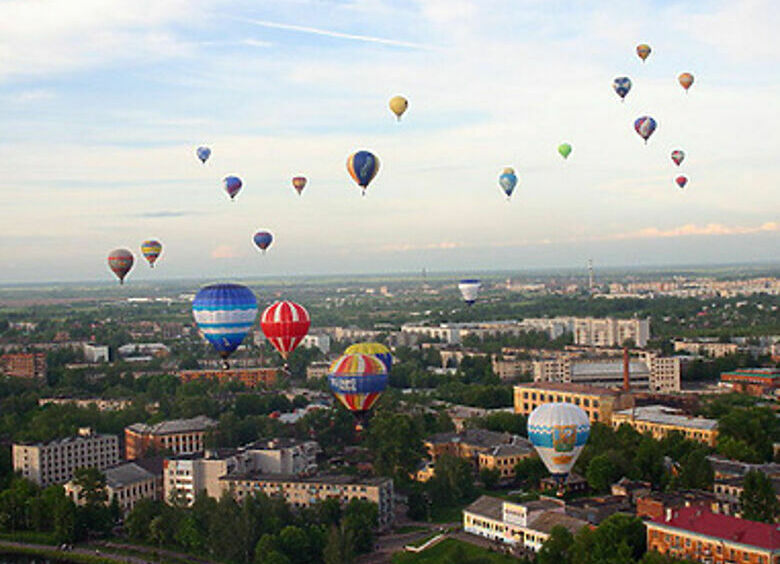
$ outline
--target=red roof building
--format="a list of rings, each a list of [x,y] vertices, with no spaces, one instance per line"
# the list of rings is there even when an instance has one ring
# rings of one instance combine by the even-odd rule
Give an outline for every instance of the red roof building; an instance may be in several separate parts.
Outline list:
[[[772,394],[776,389],[780,388],[780,369],[774,368],[743,368],[728,372],[721,373],[721,382],[731,386],[735,391],[756,396],[761,396],[767,394]]]
[[[727,515],[713,513],[700,507],[687,507],[677,510],[669,509],[663,517],[646,521],[648,549],[677,558],[683,558],[698,562],[716,564],[738,563],[751,564],[780,564],[780,533],[776,525],[746,520]]]

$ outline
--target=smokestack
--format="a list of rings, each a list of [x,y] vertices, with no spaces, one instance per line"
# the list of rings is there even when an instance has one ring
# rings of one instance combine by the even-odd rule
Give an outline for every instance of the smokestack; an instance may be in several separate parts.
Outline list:
[[[627,392],[630,391],[630,375],[629,352],[627,347],[623,347],[623,390]]]

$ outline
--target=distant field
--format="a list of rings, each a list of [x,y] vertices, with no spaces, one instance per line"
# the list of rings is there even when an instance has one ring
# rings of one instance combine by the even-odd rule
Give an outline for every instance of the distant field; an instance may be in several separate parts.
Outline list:
[[[433,547],[420,553],[403,552],[393,555],[392,564],[443,564],[471,559],[482,558],[481,562],[489,562],[493,564],[517,564],[517,559],[506,555],[493,552],[483,548],[453,539],[446,539]]]

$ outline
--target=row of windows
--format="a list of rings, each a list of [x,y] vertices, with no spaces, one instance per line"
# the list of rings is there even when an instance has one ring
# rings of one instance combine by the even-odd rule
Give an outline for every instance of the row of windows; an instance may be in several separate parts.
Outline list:
[[[589,408],[583,409],[591,420],[598,421],[599,419],[599,412],[594,410],[592,412]],[[532,404],[524,403],[523,408],[524,412],[529,413],[532,409],[532,407],[536,407],[536,404]],[[567,397],[565,403],[571,403]]]
[[[544,401],[551,402],[562,402],[573,403],[576,405],[580,405],[580,396],[575,396],[572,402],[571,396],[551,393],[538,392],[538,397],[539,401],[544,402]],[[599,399],[591,399],[586,397],[582,399],[582,404],[585,408],[591,406],[595,408],[599,407]],[[537,393],[524,391],[523,394],[523,399],[529,399],[529,394],[531,400],[536,401],[537,399]]]
[[[671,534],[663,534],[657,530],[651,530],[650,535],[651,539],[663,540],[666,546],[673,550],[682,551],[684,547],[688,553],[707,554],[712,554],[713,552],[718,555],[723,554],[724,558],[736,561],[750,562],[752,555],[759,564],[768,564],[768,559],[764,556],[742,550],[738,550],[726,547],[721,543],[707,543],[697,540],[692,540],[690,536]]]

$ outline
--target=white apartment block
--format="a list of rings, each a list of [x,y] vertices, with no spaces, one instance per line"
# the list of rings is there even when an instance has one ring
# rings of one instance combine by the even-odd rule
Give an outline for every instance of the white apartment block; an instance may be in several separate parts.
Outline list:
[[[650,336],[649,319],[584,318],[573,318],[574,343],[578,345],[608,347],[621,346],[627,341],[633,341],[636,347],[645,347]]]
[[[307,334],[301,341],[300,345],[305,348],[316,348],[326,355],[330,352],[331,342],[330,338],[327,334],[321,333],[323,334]]]
[[[98,363],[109,362],[109,347],[105,345],[98,345],[91,343],[84,343],[83,350],[85,360],[90,363]]]
[[[644,353],[644,357],[650,369],[650,387],[651,391],[663,393],[679,392],[681,388],[681,374],[680,359],[677,357],[663,357],[653,353]]]
[[[726,343],[703,341],[674,341],[674,352],[682,352],[692,354],[703,354],[715,358],[719,358],[739,352],[739,345],[735,343]]]
[[[163,480],[165,501],[170,502],[176,499],[188,505],[192,503],[198,493],[204,491],[207,495],[218,499],[225,490],[226,484],[219,481],[220,477],[237,473],[280,474],[290,476],[303,476],[312,474],[317,471],[316,457],[321,448],[315,441],[298,441],[291,439],[275,439],[268,441],[261,441],[236,449],[231,449],[179,456],[165,460]]]
[[[90,428],[79,429],[79,435],[58,440],[45,444],[12,444],[13,467],[15,472],[43,487],[53,484],[65,483],[72,478],[75,469],[83,467],[95,467],[102,470],[115,465],[119,462],[119,444],[118,437],[114,435],[94,434]]]
[[[448,344],[458,344],[461,342],[460,333],[460,329],[446,324],[436,326],[416,325],[408,324],[401,327],[402,333],[407,333],[430,339],[435,339]]]

